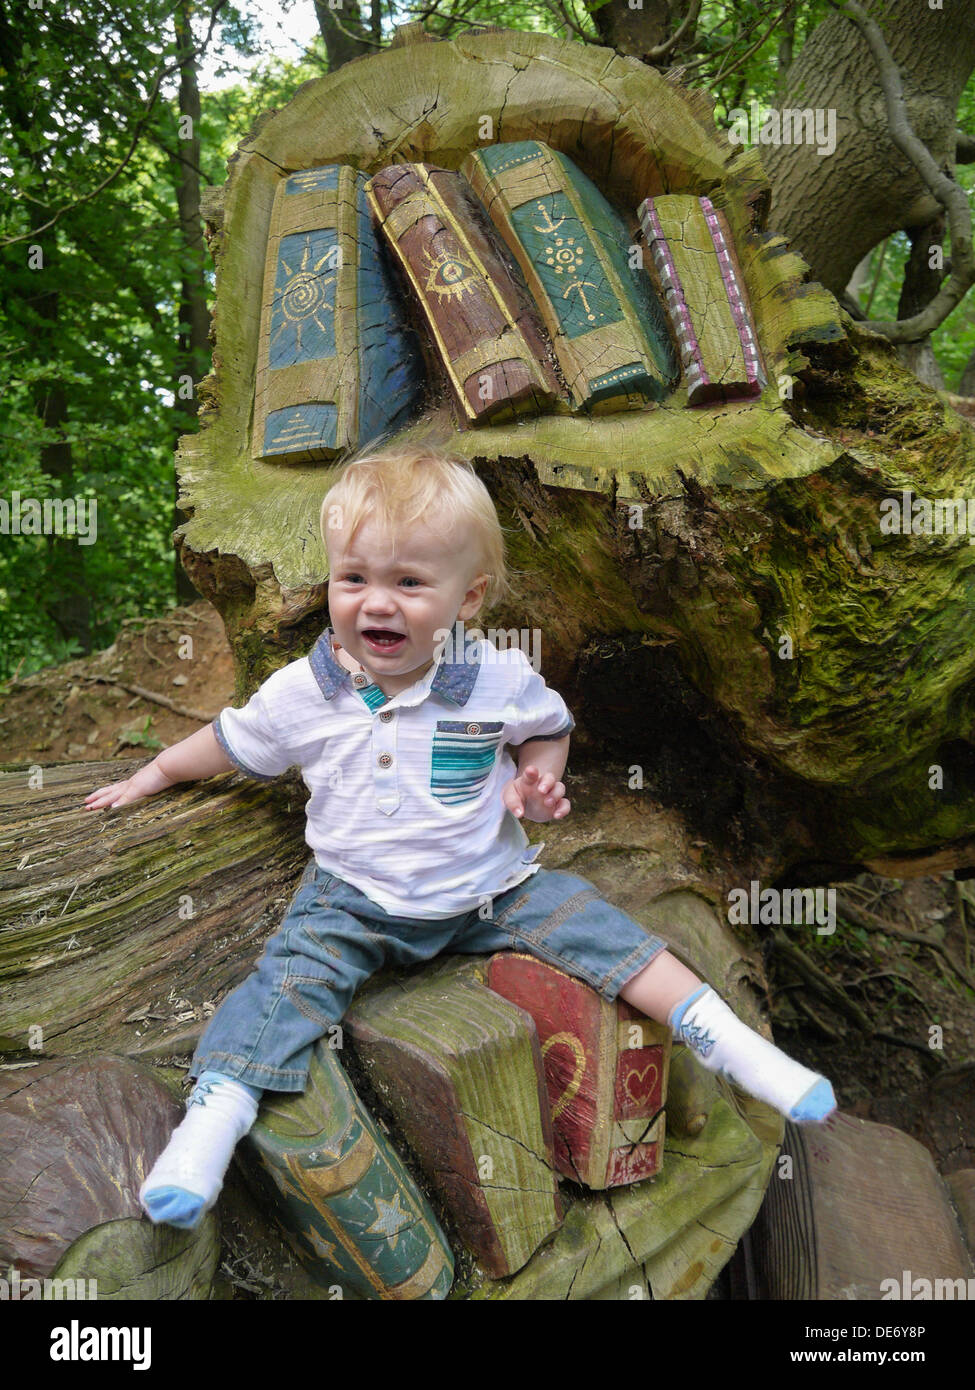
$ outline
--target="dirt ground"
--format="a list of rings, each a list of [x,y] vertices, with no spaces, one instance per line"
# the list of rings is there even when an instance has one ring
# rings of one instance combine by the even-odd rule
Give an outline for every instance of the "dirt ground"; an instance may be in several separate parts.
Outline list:
[[[942,1174],[975,1165],[975,879],[959,882],[949,874],[901,882],[865,875],[838,887],[836,932],[816,937],[804,953],[813,970],[804,973],[770,939],[766,944],[776,1042],[792,1056],[831,1079],[841,1110],[907,1131],[929,1150]],[[233,702],[233,665],[220,618],[206,602],[200,602],[157,618],[126,622],[114,644],[103,652],[0,685],[0,759],[4,764],[118,759],[122,778],[126,759],[139,758],[187,737]]]

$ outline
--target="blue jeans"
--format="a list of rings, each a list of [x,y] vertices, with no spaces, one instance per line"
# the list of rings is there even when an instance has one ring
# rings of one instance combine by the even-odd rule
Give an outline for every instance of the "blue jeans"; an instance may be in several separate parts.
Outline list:
[[[570,873],[542,870],[492,899],[486,921],[476,909],[442,920],[395,918],[353,886],[310,861],[280,930],[269,939],[253,973],[223,1001],[200,1039],[189,1074],[194,1080],[210,1069],[257,1088],[291,1092],[304,1090],[313,1045],[344,1015],[357,988],[383,965],[412,966],[445,952],[487,954],[510,948],[530,953],[584,981],[610,1001],[616,998],[621,987],[665,950],[667,943],[601,898],[596,887]]]

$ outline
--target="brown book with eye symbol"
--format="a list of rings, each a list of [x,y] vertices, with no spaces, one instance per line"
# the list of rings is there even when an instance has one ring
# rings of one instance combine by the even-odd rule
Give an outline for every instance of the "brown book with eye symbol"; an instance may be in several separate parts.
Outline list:
[[[485,212],[464,179],[455,172],[422,164],[391,165],[373,176],[365,187],[370,208],[422,318],[432,371],[446,378],[461,426],[487,423],[566,406],[567,390],[561,383],[547,336],[516,266],[501,249]]]

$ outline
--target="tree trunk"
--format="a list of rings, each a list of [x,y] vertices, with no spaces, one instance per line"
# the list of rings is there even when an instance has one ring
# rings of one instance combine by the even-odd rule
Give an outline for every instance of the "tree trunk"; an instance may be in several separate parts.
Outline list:
[[[904,279],[897,312],[897,319],[907,319],[919,312],[933,299],[941,285],[945,272],[939,265],[945,231],[945,217],[943,213],[926,226],[909,231],[911,251],[905,266]],[[901,344],[896,348],[899,359],[924,383],[937,389],[945,390],[945,382],[934,353],[930,335],[917,342]]]
[[[63,638],[77,643],[81,653],[91,650],[91,624],[90,603],[85,571],[85,550],[73,535],[52,533],[47,536],[47,559],[44,578],[45,608]],[[35,382],[32,387],[36,412],[43,428],[62,435],[67,419],[67,396],[62,380],[54,378]],[[40,466],[57,484],[53,496],[68,499],[74,496],[74,469],[71,443],[62,437],[42,446],[40,452]],[[59,293],[55,288],[40,292],[35,311],[44,324],[51,359],[57,362]],[[58,274],[49,265],[42,275]]]
[[[397,438],[437,437],[476,462],[509,531],[511,560],[522,578],[519,598],[482,616],[482,627],[543,633],[542,669],[576,715],[575,756],[621,754],[643,769],[648,786],[726,848],[769,845],[773,875],[878,872],[922,872],[975,860],[975,671],[964,595],[972,553],[965,536],[886,535],[879,530],[884,498],[956,496],[965,490],[974,451],[969,427],[901,367],[891,346],[859,330],[765,224],[770,193],[754,150],[732,156],[712,125],[708,99],[601,50],[534,35],[489,32],[446,42],[406,43],[306,87],[240,151],[225,191],[206,200],[219,276],[215,375],[205,382],[206,429],[182,441],[181,469],[192,519],[177,540],[195,582],[222,612],[234,653],[241,700],[276,668],[308,650],[326,623],[326,565],[316,520],[332,469],[254,460],[250,432],[269,212],[281,171],[350,163],[368,173],[409,158],[455,169],[478,143],[482,116],[495,113],[493,139],[508,142],[538,136],[538,111],[550,110],[544,134],[600,187],[638,240],[636,208],[647,195],[707,189],[728,218],[752,304],[769,383],[759,403],[690,410],[674,395],[656,408],[601,416],[541,415],[524,423],[457,430],[449,410],[435,405]],[[428,92],[441,92],[433,121]]]
[[[619,4],[605,4],[588,8],[597,31],[605,46],[623,55],[641,58],[655,47],[666,42],[681,22],[681,14],[673,15],[673,8],[684,9],[681,5],[673,7],[664,0],[646,0],[638,7],[629,7]],[[693,44],[693,31],[687,36]],[[668,56],[667,63],[673,63],[673,58]]]
[[[678,391],[654,407],[605,415],[543,414],[514,423],[458,430],[448,409],[434,404],[397,438],[435,438],[474,460],[506,527],[521,594],[483,617],[482,626],[540,634],[542,671],[573,709],[573,816],[547,844],[544,865],[577,873],[653,932],[760,1030],[766,982],[758,946],[761,922],[732,927],[727,908],[732,889],[827,882],[866,869],[906,877],[975,861],[975,666],[964,599],[972,553],[964,538],[880,534],[878,503],[904,486],[948,496],[970,476],[974,441],[968,426],[900,365],[890,344],[858,329],[766,224],[770,191],[755,152],[733,152],[713,129],[710,102],[615,54],[534,34],[491,32],[429,42],[412,26],[393,48],[307,85],[241,146],[225,189],[205,196],[208,236],[218,267],[213,374],[201,384],[203,429],[180,440],[181,500],[191,518],[177,535],[184,564],[222,615],[234,653],[241,701],[273,670],[307,651],[326,623],[327,572],[316,519],[333,467],[255,460],[251,435],[269,221],[283,176],[336,163],[372,173],[399,161],[460,168],[488,113],[497,142],[545,138],[594,180],[639,242],[637,208],[648,196],[704,192],[724,214],[751,301],[767,382],[760,398],[690,410]],[[93,818],[81,806],[100,774],[90,766],[0,772],[4,875],[15,931],[0,930],[0,981],[17,984],[3,1046],[30,1059],[31,1037],[50,1055],[106,1047],[157,1057],[190,1050],[219,994],[243,978],[284,909],[305,861],[297,780],[267,786],[229,776]],[[640,1184],[576,1203],[556,1237],[505,1287],[459,1279],[459,1296],[628,1296],[617,1271],[659,1256],[664,1297],[703,1291],[680,1260],[699,1224],[719,1265],[754,1218],[784,1127],[768,1108],[724,1093],[697,1141],[687,1130],[664,1164],[666,1232]],[[624,1260],[600,1286],[578,1260],[620,1236]],[[696,1206],[682,1204],[695,1166],[704,1189]],[[675,1128],[693,1114],[685,1093],[674,1092]],[[733,1170],[749,1172],[740,1190],[720,1185]]]
[[[375,45],[369,42],[359,5],[355,2],[338,6],[337,10],[329,6],[326,0],[314,0],[316,17],[326,48],[329,72],[334,72],[347,63],[376,51]],[[373,13],[373,34],[375,17]]]
[[[965,397],[975,397],[975,352],[973,352],[961,374],[958,387],[958,395]]]
[[[178,159],[176,170],[176,188],[181,240],[181,282],[179,312],[179,343],[174,390],[177,434],[189,428],[197,413],[194,386],[205,374],[209,355],[210,314],[207,303],[204,264],[205,251],[200,206],[200,99],[195,63],[193,59],[192,0],[180,0],[174,19],[179,50],[180,65]],[[198,596],[176,553],[174,557],[177,601],[194,602]],[[174,500],[174,529],[188,519]]]
[[[781,109],[816,109],[835,112],[836,150],[823,156],[815,143],[762,145],[760,153],[774,191],[773,224],[808,263],[815,278],[839,295],[862,257],[892,231],[927,225],[940,209],[914,169],[890,140],[885,103],[873,57],[853,22],[833,13],[813,30],[789,71]],[[975,29],[967,0],[948,0],[936,11],[910,0],[885,0],[878,21],[902,77],[908,117],[914,130],[940,166],[954,169],[958,102],[975,64]]]

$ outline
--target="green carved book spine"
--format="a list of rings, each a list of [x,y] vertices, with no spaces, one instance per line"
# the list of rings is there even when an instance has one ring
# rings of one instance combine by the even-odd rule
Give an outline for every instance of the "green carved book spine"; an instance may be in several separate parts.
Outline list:
[[[623,219],[593,182],[564,155],[539,141],[522,141],[475,150],[460,166],[523,273],[548,330],[564,376],[572,392],[574,409],[598,414],[643,407],[662,400],[678,382],[678,368],[665,316],[648,273],[632,252],[636,242]]]
[[[450,1246],[433,1213],[404,1164],[355,1093],[333,1049],[324,1040],[315,1047],[304,1093],[265,1093],[255,1125],[239,1147],[245,1173],[264,1198],[270,1199],[280,1220],[311,1275],[325,1286],[337,1285],[363,1299],[396,1300],[444,1300],[454,1279]]]

